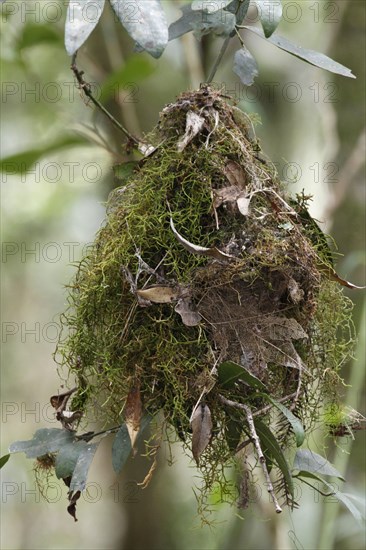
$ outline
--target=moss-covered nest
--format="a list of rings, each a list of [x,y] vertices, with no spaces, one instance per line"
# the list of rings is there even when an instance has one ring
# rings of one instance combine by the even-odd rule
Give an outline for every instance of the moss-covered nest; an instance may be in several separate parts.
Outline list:
[[[262,154],[249,117],[229,103],[219,92],[207,88],[183,94],[176,103],[166,106],[150,138],[157,149],[134,166],[127,180],[109,196],[106,221],[79,267],[69,293],[70,306],[63,318],[63,335],[58,347],[58,359],[78,380],[78,389],[71,406],[89,415],[93,409],[109,424],[130,414],[138,399],[144,412],[153,415],[162,410],[166,425],[174,428],[189,454],[193,453],[203,474],[204,488],[209,491],[218,482],[227,494],[229,482],[221,475],[224,466],[235,462],[248,469],[247,455],[257,432],[268,467],[272,461],[277,469],[279,482],[274,488],[292,504],[288,479],[274,450],[265,445],[263,431],[267,426],[282,449],[291,449],[296,416],[309,431],[317,420],[320,403],[337,401],[338,370],[350,352],[350,305],[335,281],[330,280],[332,261],[325,237],[306,211],[306,196],[289,197],[270,162]],[[287,415],[280,413],[272,400],[286,407]]]

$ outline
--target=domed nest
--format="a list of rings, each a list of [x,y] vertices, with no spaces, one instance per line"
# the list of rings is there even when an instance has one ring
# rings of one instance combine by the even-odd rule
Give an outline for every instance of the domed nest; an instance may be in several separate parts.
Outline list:
[[[332,278],[332,259],[325,236],[307,212],[307,196],[289,198],[270,161],[263,156],[250,118],[219,93],[205,86],[198,91],[185,93],[162,111],[158,125],[149,138],[156,146],[151,154],[134,165],[128,178],[111,194],[107,207],[107,220],[80,266],[70,289],[69,308],[62,318],[64,330],[58,348],[59,360],[79,382],[71,407],[89,416],[93,410],[108,425],[132,414],[138,431],[141,414],[155,415],[162,410],[165,426],[171,428],[201,468],[205,493],[218,483],[229,501],[239,497],[232,487],[241,486],[241,505],[246,500],[243,482],[230,481],[222,474],[224,466],[236,464],[241,472],[250,470],[249,449],[254,446],[256,460],[278,473],[274,493],[293,505],[291,482],[278,452],[293,452],[297,420],[309,431],[318,422],[319,402],[337,402],[338,368],[350,354],[350,304]],[[172,439],[172,430],[166,429],[167,438]],[[273,439],[279,448],[272,448]]]

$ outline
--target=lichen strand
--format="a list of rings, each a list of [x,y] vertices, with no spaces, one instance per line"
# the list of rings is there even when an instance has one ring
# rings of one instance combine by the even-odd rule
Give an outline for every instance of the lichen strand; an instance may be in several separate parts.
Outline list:
[[[239,431],[238,443],[249,436],[244,412],[225,406],[220,397],[248,405],[268,424],[271,418],[268,403],[249,386],[240,382],[227,389],[219,387],[213,366],[227,360],[239,363],[263,382],[273,398],[279,399],[310,427],[316,422],[319,399],[337,400],[335,388],[339,367],[348,357],[351,334],[336,337],[349,326],[349,305],[335,283],[327,281],[325,266],[330,260],[323,233],[306,216],[306,198],[289,199],[270,162],[264,157],[256,140],[249,117],[227,103],[217,92],[204,88],[197,92],[183,94],[177,102],[166,107],[151,138],[159,145],[152,155],[141,161],[128,181],[112,193],[108,203],[108,217],[87,256],[81,262],[69,294],[69,308],[63,317],[64,332],[58,347],[59,362],[78,378],[79,390],[73,401],[73,409],[96,410],[107,424],[120,418],[130,389],[138,380],[144,408],[152,415],[163,408],[166,421],[174,426],[188,449],[190,438],[189,417],[204,387],[209,389],[204,397],[213,418],[213,438],[199,460],[207,492],[216,483],[222,484],[221,469],[234,455],[228,434],[233,421]],[[176,303],[153,303],[139,299],[135,292],[154,285],[183,289],[189,297],[189,308],[200,315],[200,323],[187,326],[175,309]],[[204,121],[195,137],[179,153],[177,145],[185,134],[187,121],[192,112]],[[184,247],[171,228],[170,218],[178,234],[189,242],[228,255],[221,258],[199,255]],[[291,430],[280,421],[277,434],[283,444],[289,441]]]

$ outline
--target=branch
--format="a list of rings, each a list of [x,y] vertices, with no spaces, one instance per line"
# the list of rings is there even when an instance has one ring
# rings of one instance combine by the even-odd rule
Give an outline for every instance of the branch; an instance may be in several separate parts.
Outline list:
[[[75,53],[72,58],[71,68],[76,78],[80,88],[83,92],[92,102],[112,123],[112,124],[126,136],[128,140],[128,144],[137,150],[144,155],[150,152],[152,146],[145,143],[141,141],[130,133],[123,125],[119,123],[107,109],[94,97],[92,93],[90,84],[85,81],[83,77],[85,71],[80,71],[77,67],[76,62],[76,58],[77,54]]]
[[[230,400],[219,394],[220,401],[228,406],[246,411],[246,405]],[[274,406],[273,404],[269,404],[264,407],[253,412],[252,415],[254,417],[264,414],[271,410]],[[277,398],[277,402],[281,403],[289,400],[298,396],[298,391],[293,393],[278,399]]]
[[[271,494],[273,501],[275,507],[276,513],[281,513],[282,509],[279,504],[275,494],[272,482],[270,478],[266,463],[266,460],[261,447],[260,441],[255,428],[254,422],[253,415],[249,406],[244,404],[241,404],[231,401],[220,395],[220,400],[225,404],[239,408],[245,411],[249,428],[251,439],[255,447],[260,464],[262,468],[263,472],[267,485],[267,491]]]

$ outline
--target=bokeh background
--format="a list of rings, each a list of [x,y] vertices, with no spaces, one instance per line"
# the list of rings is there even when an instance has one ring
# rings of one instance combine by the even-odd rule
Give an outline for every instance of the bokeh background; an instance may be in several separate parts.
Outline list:
[[[65,286],[75,272],[75,264],[104,220],[104,202],[116,184],[111,166],[128,158],[123,147],[123,137],[80,94],[69,69],[70,61],[63,47],[63,32],[67,1],[25,1],[3,3],[1,24],[2,120],[2,292],[2,422],[1,455],[13,440],[28,439],[37,428],[56,426],[48,400],[60,387],[60,379],[52,357],[58,333],[58,316],[65,307]],[[292,549],[360,549],[365,545],[365,532],[344,507],[301,487],[300,510],[275,517],[264,495],[240,519],[236,509],[220,503],[210,519],[214,525],[200,525],[192,486],[198,482],[195,467],[176,444],[171,466],[169,449],[161,449],[158,470],[147,490],[138,487],[146,468],[142,459],[132,460],[118,479],[113,474],[110,457],[111,441],[104,439],[89,474],[89,489],[78,505],[78,524],[66,512],[66,488],[54,478],[45,502],[35,485],[32,462],[15,454],[2,471],[2,547],[8,549],[175,549],[179,550]],[[277,32],[306,47],[324,52],[352,69],[358,80],[339,77],[306,64],[244,32],[245,42],[258,61],[260,73],[253,88],[244,88],[232,71],[233,49],[228,51],[214,79],[247,111],[258,114],[262,122],[256,127],[263,147],[294,194],[303,190],[314,197],[311,212],[338,243],[339,259],[336,271],[356,284],[365,285],[365,3],[361,0],[284,2],[284,18]],[[195,88],[206,76],[222,43],[220,38],[206,37],[199,43],[192,34],[171,43],[159,61],[135,52],[131,41],[106,5],[101,21],[79,53],[79,64],[106,107],[135,134],[146,132],[157,122],[159,111],[183,90]],[[325,454],[346,476],[344,491],[355,496],[358,508],[365,496],[365,444],[364,431],[335,445],[320,432],[307,441],[314,450]],[[354,319],[359,338],[354,361],[342,367],[345,381],[354,385],[343,389],[348,405],[365,412],[365,311],[363,291],[345,291],[355,303]],[[181,1],[162,1],[170,22],[178,18]],[[255,23],[256,11],[250,10],[247,23]]]

